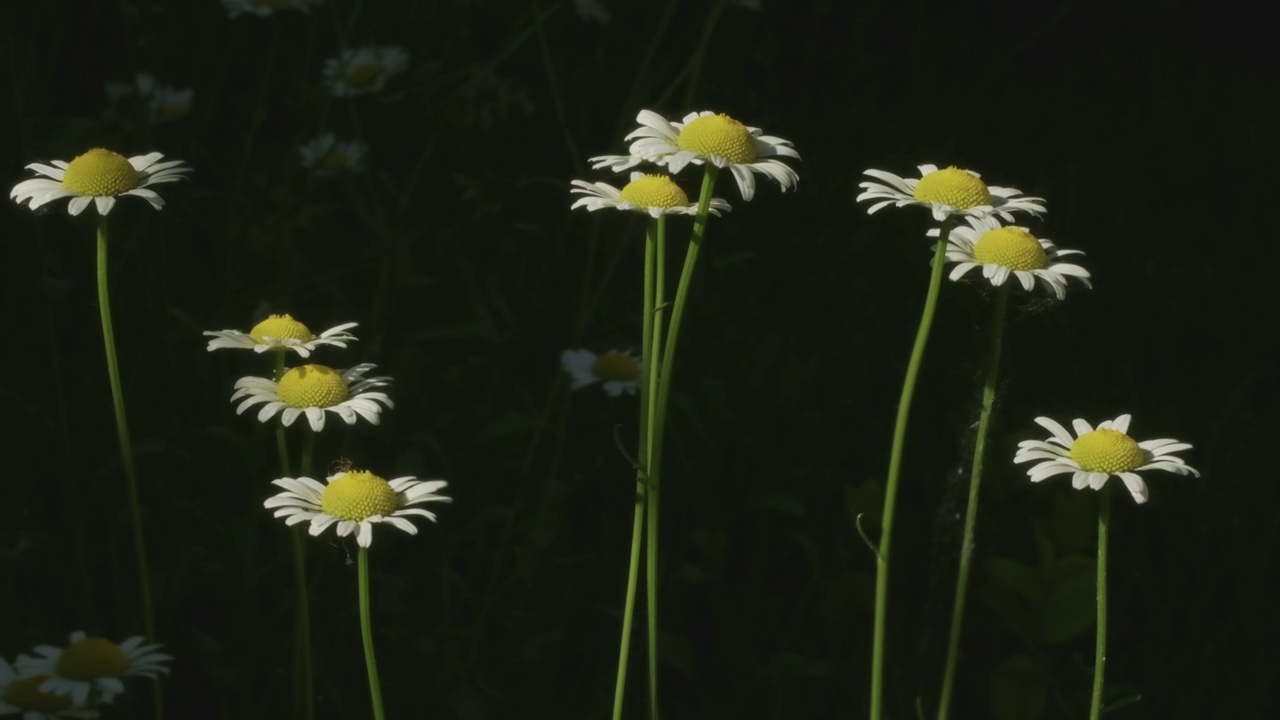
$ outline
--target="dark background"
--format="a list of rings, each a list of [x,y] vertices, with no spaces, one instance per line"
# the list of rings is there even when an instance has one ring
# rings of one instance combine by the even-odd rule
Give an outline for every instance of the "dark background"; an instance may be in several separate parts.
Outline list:
[[[853,200],[864,168],[912,174],[917,163],[955,164],[1049,201],[1033,232],[1085,253],[1095,289],[1072,287],[1064,304],[1015,293],[978,535],[978,560],[953,718],[1082,718],[1090,685],[1094,493],[1074,493],[1064,478],[1035,487],[1010,462],[1017,440],[1044,437],[1032,417],[1106,419],[1132,412],[1135,438],[1178,437],[1202,479],[1154,474],[1147,506],[1117,495],[1112,547],[1108,683],[1126,718],[1270,718],[1280,632],[1272,590],[1280,520],[1275,466],[1274,235],[1275,52],[1263,21],[1220,5],[1168,2],[849,3],[764,1],[759,12],[716,2],[613,3],[610,25],[580,20],[571,3],[434,0],[326,4],[311,13],[227,19],[219,3],[6,2],[1,17],[7,126],[0,148],[9,187],[30,175],[22,166],[105,146],[129,156],[157,150],[194,167],[190,182],[162,187],[164,211],[125,199],[112,214],[112,302],[141,479],[161,638],[176,660],[164,687],[171,718],[287,718],[291,564],[284,528],[260,507],[276,473],[271,431],[227,404],[235,378],[268,371],[252,353],[206,353],[200,331],[250,327],[268,312],[290,312],[316,330],[355,320],[360,343],[316,356],[337,367],[372,361],[397,380],[382,427],[328,425],[317,455],[321,465],[341,456],[382,474],[448,478],[453,504],[415,538],[380,528],[371,554],[378,653],[391,718],[606,717],[611,701],[634,481],[611,436],[633,437],[635,399],[569,389],[557,361],[564,347],[637,347],[643,222],[615,212],[568,212],[570,179],[610,180],[584,159],[618,152],[643,107],[673,118],[712,109],[795,142],[800,187],[784,195],[765,179],[749,204],[726,179],[718,189],[735,211],[712,224],[685,325],[671,411],[662,559],[665,717],[865,718],[874,562],[851,522],[861,511],[876,517],[897,395],[927,280],[929,216],[917,207],[868,215]],[[141,633],[124,496],[97,318],[90,214],[69,220],[64,201],[44,217],[11,203],[2,212],[6,482],[0,483],[0,651],[7,659],[80,629],[118,639]],[[991,294],[980,282],[947,283],[914,408],[899,508],[890,623],[888,718],[931,716],[940,674]],[[350,549],[329,536],[310,544],[321,716],[364,717],[367,709]],[[413,63],[378,96],[328,102],[319,67],[345,43],[402,45]],[[191,115],[153,128],[105,117],[104,82],[126,82],[141,70],[197,93]],[[370,142],[369,173],[319,181],[297,166],[295,146],[323,129]],[[644,690],[643,633],[637,635],[629,697],[639,718]],[[105,717],[141,717],[147,695],[140,682]],[[688,222],[674,221],[673,278]]]

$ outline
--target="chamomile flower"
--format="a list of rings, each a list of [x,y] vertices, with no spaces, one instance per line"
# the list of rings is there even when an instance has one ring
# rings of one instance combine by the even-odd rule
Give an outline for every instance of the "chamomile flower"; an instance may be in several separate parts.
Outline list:
[[[14,664],[21,676],[45,676],[38,688],[39,692],[69,697],[73,706],[83,706],[91,702],[107,702],[124,691],[122,677],[155,677],[168,671],[166,664],[173,657],[157,652],[161,645],[144,645],[144,638],[138,635],[119,644],[78,631],[71,634],[69,643],[65,648],[41,644],[34,649],[36,657],[21,655]]]
[[[366,144],[358,140],[345,141],[339,142],[333,133],[324,133],[298,148],[303,167],[314,170],[318,175],[332,175],[340,172],[360,169],[368,149]]]
[[[340,56],[328,59],[323,67],[323,75],[335,97],[348,97],[376,93],[384,88],[390,77],[403,71],[408,65],[408,54],[400,47],[389,46],[385,47],[366,47],[344,51]]]
[[[620,210],[644,213],[654,218],[672,214],[694,215],[697,211],[697,203],[691,203],[686,193],[666,175],[652,175],[634,172],[629,183],[620,190],[606,183],[600,182],[593,183],[577,180],[570,182],[574,186],[569,192],[585,195],[571,204],[571,210],[584,206],[589,212],[608,207]],[[732,210],[727,202],[719,198],[712,198],[708,212],[715,215]]]
[[[21,713],[24,720],[55,720],[59,718],[99,718],[97,709],[76,706],[69,697],[41,691],[39,687],[48,677],[43,675],[29,675],[20,677],[4,658],[0,658],[0,716]]]
[[[608,24],[611,20],[611,15],[598,0],[574,0],[575,8],[577,13],[581,19],[596,22],[602,24]]]
[[[1112,475],[1120,478],[1137,503],[1145,503],[1149,496],[1148,489],[1139,471],[1160,470],[1199,477],[1200,473],[1172,454],[1193,446],[1171,439],[1160,439],[1138,442],[1127,434],[1131,416],[1125,413],[1114,420],[1101,422],[1096,429],[1080,418],[1073,421],[1074,437],[1061,425],[1048,417],[1037,417],[1035,422],[1051,432],[1053,436],[1044,441],[1029,440],[1020,442],[1014,459],[1015,463],[1041,460],[1027,472],[1032,482],[1039,482],[1054,475],[1072,473],[1072,486],[1077,490],[1087,487],[1100,490]]]
[[[617,397],[624,393],[634,394],[640,386],[641,371],[640,358],[623,351],[611,351],[600,355],[585,349],[563,351],[561,358],[563,368],[572,378],[571,388],[576,390],[599,381],[608,395]]]
[[[250,349],[260,354],[269,350],[295,352],[305,359],[318,347],[324,344],[346,349],[347,343],[358,338],[345,331],[359,324],[354,322],[334,326],[318,335],[313,334],[306,326],[288,314],[273,314],[256,325],[247,333],[236,330],[204,331],[203,335],[212,337],[206,350],[227,349]]]
[[[428,502],[451,502],[451,498],[436,493],[448,483],[442,480],[420,481],[411,476],[398,478],[388,481],[368,471],[354,470],[328,476],[327,485],[306,477],[277,479],[272,482],[285,490],[263,502],[267,509],[276,508],[273,517],[284,518],[287,526],[310,522],[309,534],[315,537],[336,523],[336,533],[340,538],[356,533],[357,544],[366,549],[371,545],[373,524],[385,523],[412,535],[417,533],[417,527],[406,518],[417,515],[436,521],[436,515],[427,510],[410,506]]]
[[[132,84],[108,83],[106,87],[107,95],[113,105],[113,112],[120,112],[114,106],[125,105],[133,110],[133,103],[140,103],[142,107],[136,111],[145,115],[147,122],[153,125],[177,119],[189,114],[193,104],[194,88],[181,89],[162,85],[149,73],[139,73]]]
[[[163,155],[157,152],[128,158],[109,150],[94,148],[68,162],[56,160],[49,165],[36,162],[25,167],[44,177],[22,181],[13,188],[9,197],[21,205],[27,202],[33,211],[54,200],[69,196],[68,213],[76,217],[93,202],[99,214],[106,215],[114,207],[117,197],[133,195],[144,198],[157,210],[163,207],[163,200],[150,186],[182,179],[190,169],[181,161],[160,162]]]
[[[222,0],[223,5],[227,9],[229,17],[235,17],[242,14],[250,14],[260,16],[267,16],[282,10],[295,9],[308,14],[311,6],[319,4],[320,0]]]
[[[248,376],[237,380],[231,402],[244,398],[236,410],[239,415],[252,406],[262,404],[256,419],[265,423],[279,413],[284,426],[289,426],[301,415],[305,415],[313,431],[323,431],[327,412],[333,412],[349,425],[354,425],[360,417],[374,425],[378,425],[383,407],[390,408],[395,406],[387,394],[370,389],[391,385],[391,378],[386,376],[367,378],[363,375],[374,368],[374,364],[363,364],[341,371],[317,364],[309,364],[293,368],[284,373],[278,382],[262,377]]]
[[[729,169],[736,181],[743,200],[750,201],[754,195],[756,185],[753,173],[765,175],[778,182],[783,192],[798,183],[798,173],[777,157],[801,158],[790,142],[779,137],[762,135],[760,128],[749,127],[726,115],[708,111],[691,113],[685,116],[681,122],[672,122],[649,110],[643,110],[636,116],[641,127],[626,136],[625,140],[633,140],[626,156],[602,156],[589,159],[594,169],[605,168],[620,172],[646,161],[664,166],[673,174],[678,174],[686,165],[710,163],[721,169]]]
[[[1028,292],[1034,288],[1037,280],[1060,300],[1064,299],[1068,277],[1076,277],[1087,287],[1091,287],[1089,271],[1078,265],[1057,261],[1060,257],[1084,253],[1076,250],[1061,250],[1050,240],[1035,237],[1024,227],[1004,226],[994,217],[970,217],[965,218],[970,227],[958,226],[949,231],[946,261],[958,263],[948,275],[952,281],[958,280],[972,269],[981,267],[983,275],[994,286],[1002,286],[1012,275]],[[932,237],[938,237],[939,228],[933,228],[926,233]]]
[[[871,169],[863,172],[884,182],[863,182],[858,185],[865,190],[856,197],[856,201],[877,200],[868,210],[868,215],[890,205],[897,207],[915,205],[930,208],[934,219],[940,223],[952,215],[981,217],[994,214],[1009,222],[1013,222],[1012,212],[1019,211],[1038,215],[1045,211],[1043,198],[1023,196],[1018,189],[985,185],[978,173],[953,167],[940,170],[932,163],[918,166],[922,178],[903,178],[888,172]]]

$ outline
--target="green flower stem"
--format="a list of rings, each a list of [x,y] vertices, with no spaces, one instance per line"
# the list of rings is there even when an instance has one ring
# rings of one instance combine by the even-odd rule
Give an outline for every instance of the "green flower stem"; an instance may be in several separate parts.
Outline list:
[[[98,213],[96,227],[98,297],[105,352],[113,401],[118,441],[126,482],[144,628],[149,641],[156,642],[157,636],[150,585],[148,560],[146,551],[135,461],[129,430],[114,338],[108,278],[108,240],[107,217]],[[155,718],[163,718],[159,683],[151,683]]]
[[[655,720],[658,716],[658,679],[659,675],[657,573],[658,494],[659,458],[662,428],[658,421],[658,398],[662,380],[667,375],[667,364],[658,364],[657,359],[663,352],[663,322],[665,299],[665,216],[656,219],[657,233],[656,265],[654,288],[654,303],[649,313],[654,327],[650,363],[642,368],[648,374],[645,383],[655,390],[644,400],[648,402],[647,421],[649,425],[647,446],[644,450],[650,493],[648,497],[646,538],[648,542],[646,550],[646,577],[650,716]]]
[[[1094,674],[1089,720],[1099,720],[1102,714],[1102,705],[1106,656],[1107,628],[1107,578],[1108,534],[1110,522],[1111,502],[1110,485],[1104,485],[1100,493],[1100,502],[1098,528],[1098,544],[1096,566],[1096,632]]]
[[[373,643],[369,593],[368,549],[361,546],[358,551],[358,590],[361,631],[369,683],[373,715],[374,720],[385,720],[382,697]]]
[[[638,454],[636,473],[636,491],[633,517],[632,536],[618,660],[613,711],[613,720],[620,720],[623,713],[626,682],[634,620],[635,601],[647,495],[647,459],[651,384],[643,378],[640,387],[638,434]],[[658,239],[658,227],[656,220],[649,222],[646,234],[642,321],[642,348],[641,367],[643,372],[653,364],[655,273]]]
[[[886,481],[877,564],[869,720],[882,720],[885,639],[888,592],[889,564],[896,497],[911,402],[938,301],[944,267],[946,242],[952,223],[949,218],[940,227],[925,304],[905,376],[897,412],[889,467]]]
[[[967,503],[949,638],[937,716],[939,720],[947,720],[957,664],[974,546],[973,540],[979,501],[979,491],[983,467],[984,453],[996,391],[1002,348],[1003,330],[1011,284],[1007,281],[998,291],[990,326],[989,347],[982,396],[982,408],[976,435]]]

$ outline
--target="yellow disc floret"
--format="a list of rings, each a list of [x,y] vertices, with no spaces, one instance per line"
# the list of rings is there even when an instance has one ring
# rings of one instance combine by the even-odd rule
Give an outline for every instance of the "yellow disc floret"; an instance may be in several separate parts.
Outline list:
[[[271,314],[268,318],[260,322],[250,330],[249,335],[256,341],[264,344],[268,342],[267,338],[282,340],[288,339],[306,341],[313,339],[314,335],[305,325],[297,321],[288,314]]]
[[[39,687],[49,676],[39,675],[26,678],[14,680],[7,685],[0,699],[9,704],[26,711],[49,713],[57,713],[71,708],[72,700],[70,696],[62,696],[51,693],[39,691]]]
[[[58,676],[71,680],[90,680],[106,677],[120,677],[130,668],[130,662],[126,654],[116,645],[102,638],[94,637],[86,637],[62,650],[56,664],[56,671]]]
[[[379,63],[364,63],[348,70],[344,77],[345,84],[354,89],[362,90],[371,88],[386,74],[386,67]]]
[[[321,508],[327,514],[340,519],[358,522],[373,516],[391,516],[399,507],[399,497],[386,480],[367,471],[355,471],[343,474],[329,482],[321,496]]]
[[[934,202],[961,209],[967,209],[991,204],[991,195],[986,185],[971,173],[955,167],[949,167],[926,174],[917,184],[913,194],[915,199],[928,202]]]
[[[633,381],[640,377],[641,369],[639,364],[626,354],[614,352],[609,352],[599,356],[592,365],[592,373],[603,380],[626,381]]]
[[[1024,229],[1015,227],[1001,227],[984,233],[977,241],[972,254],[980,263],[1000,265],[1012,270],[1025,271],[1044,269],[1047,265],[1047,256],[1044,249],[1034,236]]]
[[[325,155],[318,164],[320,169],[331,172],[343,170],[351,166],[351,160],[347,154],[339,150],[333,150]]]
[[[1136,441],[1126,434],[1112,429],[1098,429],[1080,436],[1073,444],[1069,452],[1070,457],[1085,470],[1090,472],[1113,473],[1129,472],[1144,465],[1144,453]]]
[[[706,155],[718,155],[733,164],[746,164],[754,162],[758,156],[757,141],[749,129],[743,124],[724,114],[701,116],[685,125],[678,135],[677,145],[680,149]]]
[[[61,185],[67,189],[85,196],[102,197],[119,195],[139,187],[139,174],[123,155],[97,147],[73,159],[65,170]]]
[[[619,200],[630,202],[645,208],[668,208],[685,206],[690,203],[686,193],[667,176],[646,174],[630,182],[620,191]]]
[[[281,401],[295,408],[315,407],[326,408],[339,404],[349,398],[349,390],[346,382],[338,372],[326,366],[314,364],[308,364],[291,369],[282,376],[278,384],[278,396]]]

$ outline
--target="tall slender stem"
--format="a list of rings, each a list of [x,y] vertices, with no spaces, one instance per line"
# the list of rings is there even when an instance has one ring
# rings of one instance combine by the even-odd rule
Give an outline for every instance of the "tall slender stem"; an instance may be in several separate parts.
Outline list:
[[[987,362],[982,395],[982,407],[974,445],[974,452],[963,532],[947,652],[942,682],[937,716],[939,720],[947,720],[957,665],[974,545],[973,541],[980,495],[979,491],[983,469],[984,453],[996,391],[1002,348],[1002,335],[1011,285],[1007,283],[999,288],[991,320]]]
[[[660,460],[657,454],[660,450],[662,428],[659,423],[657,408],[659,392],[650,392],[648,399],[649,406],[647,414],[648,430],[648,443],[644,450],[646,467],[649,471],[649,493],[647,507],[646,548],[646,573],[649,688],[650,717],[657,720],[659,709],[658,601],[657,554]],[[647,383],[656,390],[667,372],[667,366],[656,361],[663,351],[663,321],[665,298],[665,216],[656,219],[657,239],[653,306],[650,310],[653,325],[652,362],[644,369],[647,374]]]
[[[370,691],[373,716],[374,720],[385,720],[382,697],[373,642],[370,607],[369,590],[368,549],[361,546],[358,551],[358,586],[360,623]]]
[[[149,642],[158,641],[150,586],[149,567],[145,543],[136,467],[127,418],[114,337],[108,277],[108,241],[107,216],[98,214],[96,228],[98,301],[119,446],[125,477],[144,626]],[[151,683],[154,715],[158,719],[163,717],[159,683]]]
[[[939,228],[939,239],[933,259],[933,265],[924,308],[905,376],[897,412],[889,466],[886,482],[880,541],[877,553],[877,564],[869,720],[882,720],[883,685],[889,565],[896,497],[911,402],[937,305],[944,265],[946,241],[952,222],[948,220]]]
[[[1098,544],[1096,566],[1096,629],[1094,673],[1090,714],[1090,720],[1099,720],[1102,713],[1107,635],[1107,582],[1108,540],[1111,505],[1111,489],[1109,485],[1104,485],[1100,492],[1100,502],[1098,528]]]

